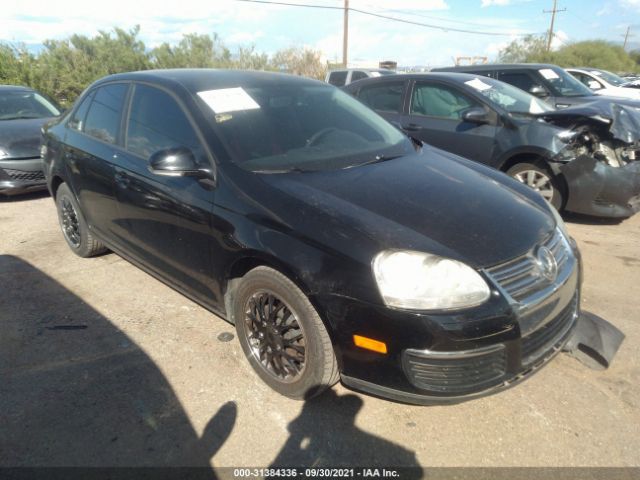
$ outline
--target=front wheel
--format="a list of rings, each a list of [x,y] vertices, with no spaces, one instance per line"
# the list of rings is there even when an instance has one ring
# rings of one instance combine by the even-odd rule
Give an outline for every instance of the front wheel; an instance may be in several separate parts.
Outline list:
[[[506,173],[515,179],[535,190],[557,210],[560,210],[563,206],[564,198],[559,179],[551,173],[547,167],[537,162],[532,163],[519,163],[510,168]]]
[[[338,367],[330,338],[324,324],[304,293],[292,282],[280,272],[264,266],[256,268],[245,275],[239,285],[235,295],[234,314],[237,335],[242,348],[252,367],[264,382],[280,394],[296,399],[307,399],[317,395],[338,381]]]

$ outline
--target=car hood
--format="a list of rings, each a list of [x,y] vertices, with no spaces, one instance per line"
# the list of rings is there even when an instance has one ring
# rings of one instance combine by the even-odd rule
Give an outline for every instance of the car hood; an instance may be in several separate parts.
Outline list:
[[[0,121],[0,149],[5,153],[4,158],[11,158],[15,159],[26,158],[32,158],[40,156],[40,148],[42,135],[41,130],[42,126],[53,118],[38,118],[36,119],[27,119],[5,120]]]
[[[552,124],[563,126],[570,126],[581,119],[585,119],[601,126],[607,126],[613,137],[626,143],[630,144],[640,140],[640,103],[631,106],[621,102],[604,99],[559,110],[547,112],[537,115]]]
[[[296,211],[295,224],[308,232],[322,230],[313,241],[326,243],[342,241],[360,247],[363,257],[370,260],[372,252],[387,249],[409,249],[428,252],[460,260],[476,268],[494,265],[523,254],[545,238],[556,225],[541,197],[521,184],[501,173],[478,164],[430,147],[420,153],[378,163],[334,171],[261,175],[262,179],[288,197],[289,213]],[[321,221],[318,217],[318,211],[325,217]]]

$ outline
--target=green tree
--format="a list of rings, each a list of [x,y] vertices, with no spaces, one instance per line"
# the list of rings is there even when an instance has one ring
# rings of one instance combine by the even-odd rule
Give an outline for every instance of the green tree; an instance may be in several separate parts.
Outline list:
[[[172,46],[165,42],[150,52],[151,64],[153,68],[227,68],[231,66],[231,53],[215,32],[212,36],[199,34],[186,34],[176,46]]]
[[[271,61],[272,67],[276,70],[318,79],[323,79],[326,73],[326,65],[321,59],[321,52],[303,47],[291,47],[275,53]]]
[[[545,57],[546,51],[546,41],[544,36],[528,35],[512,41],[509,45],[499,52],[498,61],[505,63],[519,63],[540,61]]]

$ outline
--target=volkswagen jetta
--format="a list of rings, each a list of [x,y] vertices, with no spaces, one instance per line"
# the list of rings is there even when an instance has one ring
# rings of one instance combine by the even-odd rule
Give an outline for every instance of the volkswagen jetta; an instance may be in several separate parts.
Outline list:
[[[200,70],[173,70],[117,74],[91,84],[68,113],[45,129],[43,154],[48,185],[56,203],[62,232],[70,248],[82,258],[112,250],[235,325],[240,346],[257,374],[276,391],[294,398],[309,398],[341,379],[348,386],[382,396],[415,403],[457,401],[497,391],[527,377],[554,356],[570,336],[578,318],[580,281],[579,254],[558,216],[538,193],[499,172],[411,140],[349,94],[317,81],[273,73]]]

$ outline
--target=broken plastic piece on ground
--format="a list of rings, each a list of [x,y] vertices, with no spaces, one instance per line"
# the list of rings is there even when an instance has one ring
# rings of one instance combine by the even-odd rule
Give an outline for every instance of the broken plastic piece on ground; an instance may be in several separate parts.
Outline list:
[[[577,325],[572,336],[565,346],[563,350],[590,368],[602,370],[609,367],[625,336],[622,332],[613,325],[602,318],[589,312],[581,312]]]

